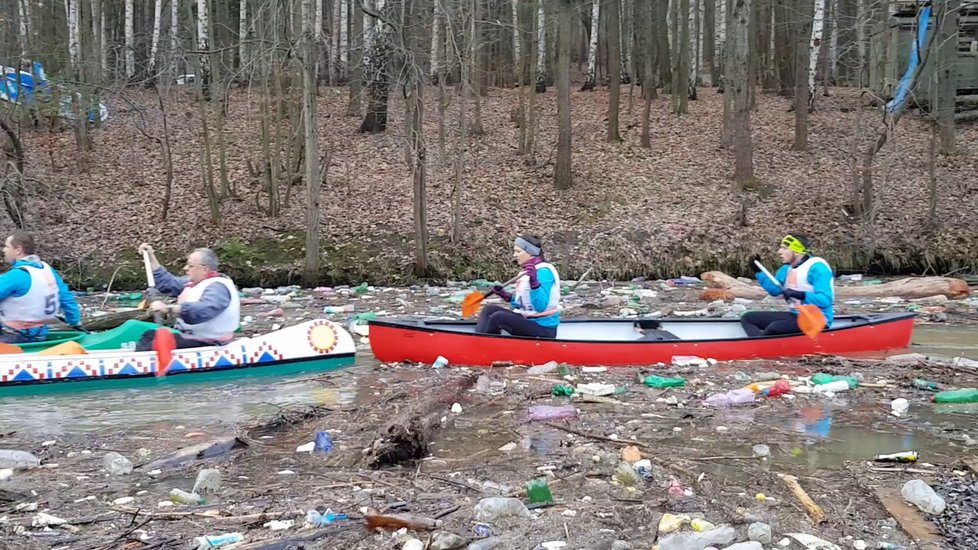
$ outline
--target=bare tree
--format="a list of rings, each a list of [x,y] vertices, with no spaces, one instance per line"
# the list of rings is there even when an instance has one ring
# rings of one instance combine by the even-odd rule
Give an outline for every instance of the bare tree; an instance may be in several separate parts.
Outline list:
[[[609,16],[608,26],[611,31],[608,42],[609,95],[607,141],[611,143],[618,143],[622,141],[619,131],[619,121],[621,76],[620,25],[619,19],[620,11],[620,0],[609,0],[607,12]]]
[[[596,80],[597,54],[598,46],[598,39],[600,16],[600,4],[601,0],[592,0],[589,40],[588,53],[588,66],[587,73],[584,84],[582,86],[581,91],[590,91],[594,89]]]
[[[732,26],[728,31],[728,46],[731,52],[730,65],[725,83],[725,92],[732,95],[733,121],[733,144],[735,156],[734,182],[742,189],[754,184],[753,159],[753,150],[751,130],[749,88],[749,46],[748,33],[751,10],[751,0],[733,0]]]
[[[302,277],[303,283],[307,286],[312,286],[318,281],[320,266],[320,250],[319,246],[320,218],[319,200],[324,176],[320,171],[317,106],[316,97],[316,73],[319,59],[318,48],[319,43],[315,38],[315,0],[302,0],[302,19],[303,25],[302,40],[303,46],[302,69],[302,93],[305,179],[306,187],[306,220],[305,253]]]

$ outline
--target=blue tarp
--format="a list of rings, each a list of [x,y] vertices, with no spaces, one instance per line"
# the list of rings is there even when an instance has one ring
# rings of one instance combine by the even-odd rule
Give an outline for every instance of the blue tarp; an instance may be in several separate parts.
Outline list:
[[[895,96],[886,105],[886,113],[892,113],[900,110],[904,107],[914,82],[914,78],[918,67],[923,61],[923,52],[926,47],[932,11],[932,7],[928,5],[920,12],[916,39],[913,43],[908,66],[898,85]]]

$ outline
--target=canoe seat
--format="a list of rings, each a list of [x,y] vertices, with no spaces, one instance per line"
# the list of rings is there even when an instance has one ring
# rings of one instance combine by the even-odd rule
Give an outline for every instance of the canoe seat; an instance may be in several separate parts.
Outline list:
[[[48,356],[77,355],[88,354],[87,350],[78,343],[73,341],[68,341],[48,348],[37,353],[37,355]]]

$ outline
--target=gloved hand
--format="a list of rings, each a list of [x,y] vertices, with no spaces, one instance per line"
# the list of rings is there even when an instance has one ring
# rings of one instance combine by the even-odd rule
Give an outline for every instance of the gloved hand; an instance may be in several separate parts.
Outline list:
[[[506,302],[510,302],[512,299],[512,294],[506,291],[502,285],[494,285],[491,289],[491,294],[498,296]]]
[[[756,254],[748,259],[747,268],[747,272],[753,275],[755,275],[761,271],[754,262],[760,262],[761,256]]]
[[[785,288],[782,292],[783,296],[787,300],[795,299],[802,303],[805,299],[805,292],[789,288]]]
[[[540,283],[538,279],[537,268],[536,263],[528,263],[522,267],[523,273],[528,277],[531,289],[536,289],[540,287]]]

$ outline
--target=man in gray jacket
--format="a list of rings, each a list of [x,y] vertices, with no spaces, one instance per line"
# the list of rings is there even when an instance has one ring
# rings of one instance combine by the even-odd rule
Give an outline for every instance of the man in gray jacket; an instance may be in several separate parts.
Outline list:
[[[144,243],[139,246],[140,253],[148,253],[157,289],[162,294],[178,298],[176,304],[167,304],[160,300],[153,301],[148,307],[155,312],[166,313],[178,316],[174,326],[179,332],[175,336],[177,348],[186,348],[227,344],[232,340],[240,322],[240,302],[238,290],[230,279],[217,271],[218,261],[216,254],[208,248],[198,248],[188,255],[185,267],[186,277],[176,277],[159,264],[152,246]],[[137,343],[136,351],[147,351],[153,349],[155,330],[145,332]]]

